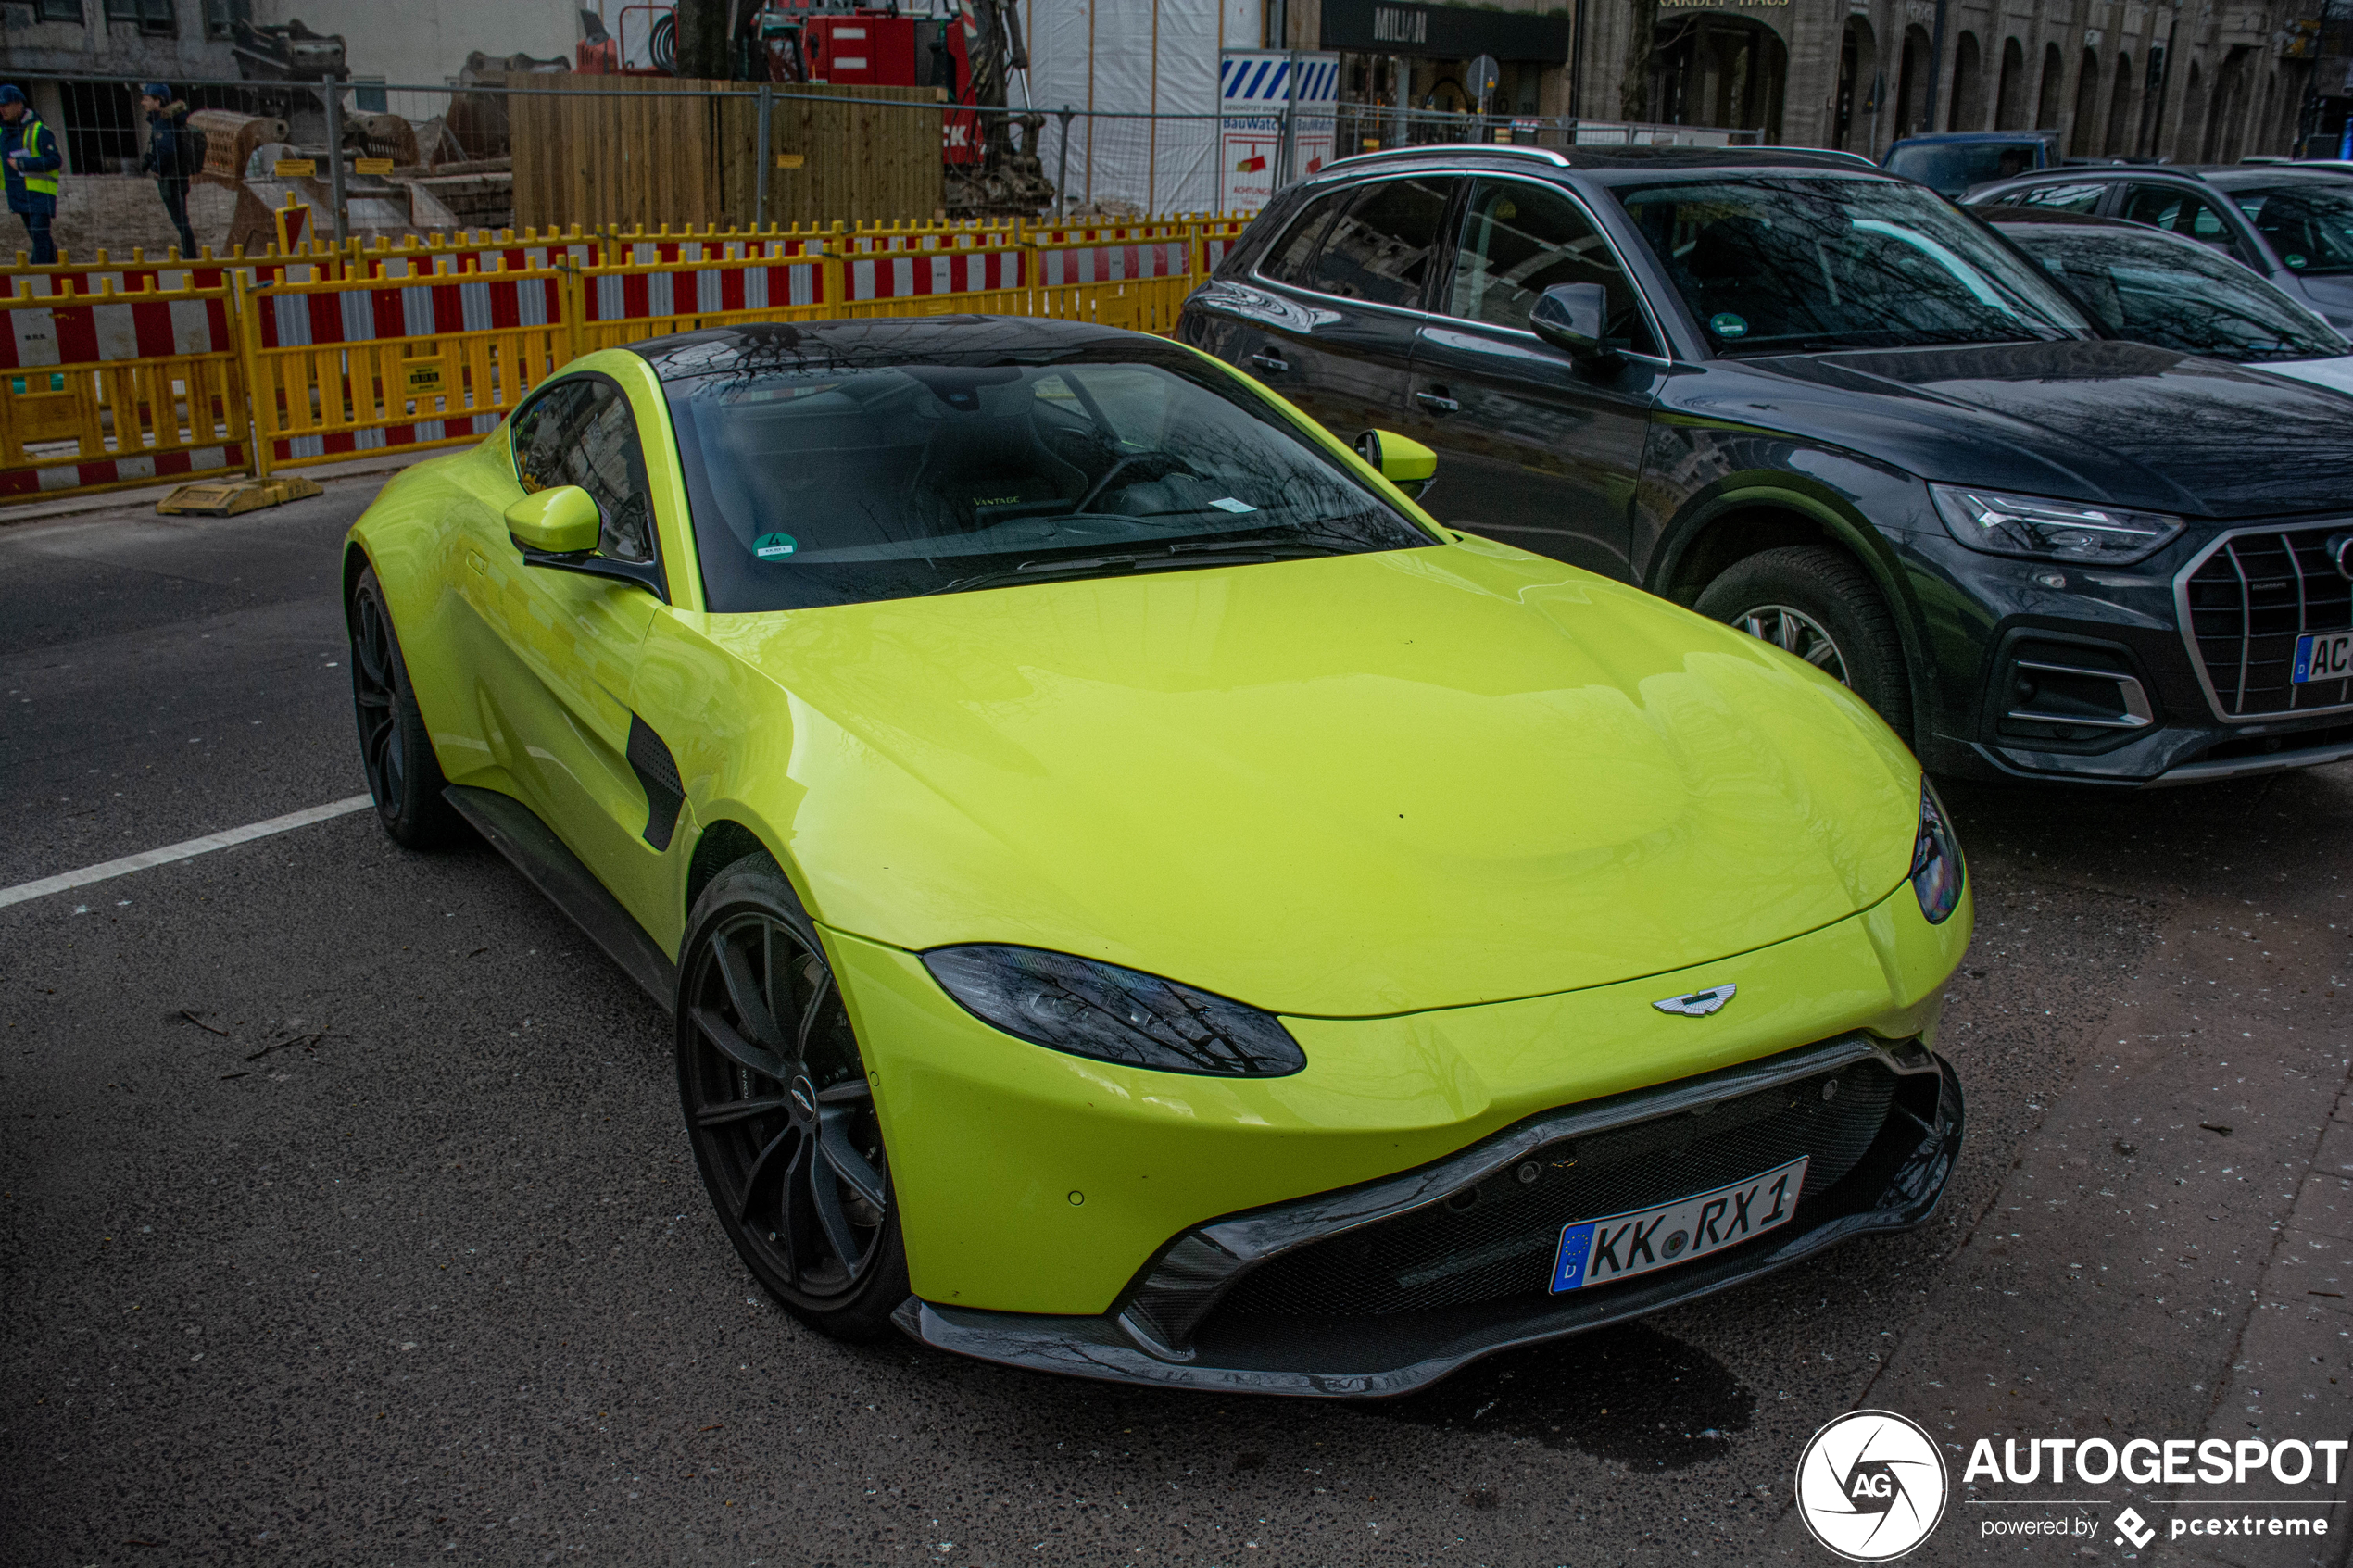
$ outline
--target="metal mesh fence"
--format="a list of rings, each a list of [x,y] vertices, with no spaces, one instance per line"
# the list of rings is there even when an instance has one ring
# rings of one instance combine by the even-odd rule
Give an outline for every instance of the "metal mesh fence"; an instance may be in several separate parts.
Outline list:
[[[537,227],[681,229],[953,218],[1114,220],[1253,209],[1277,189],[1339,158],[1378,148],[1450,144],[1725,145],[1755,141],[1755,132],[1398,108],[1368,104],[1253,104],[1251,113],[1137,114],[1060,107],[979,108],[946,102],[930,90],[791,87],[555,72],[435,84],[271,81],[184,82],[180,89],[210,146],[192,207],[203,247],[258,253],[286,227],[272,218],[293,202],[309,213],[308,237],[388,238]],[[61,90],[69,172],[85,177],[135,172],[146,136],[128,87],[54,77]],[[160,254],[169,241],[94,209],[72,243],[127,250],[144,242]]]

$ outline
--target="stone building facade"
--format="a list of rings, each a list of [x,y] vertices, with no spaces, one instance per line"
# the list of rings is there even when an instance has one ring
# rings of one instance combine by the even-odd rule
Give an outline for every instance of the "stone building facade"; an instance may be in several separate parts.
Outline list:
[[[2191,0],[1584,0],[1587,28],[1575,96],[1583,117],[1752,128],[1768,143],[1842,147],[1877,157],[1895,137],[1926,132],[2054,129],[2070,157],[2161,157],[2193,165],[2290,150],[2313,78],[2322,0],[2240,4]]]

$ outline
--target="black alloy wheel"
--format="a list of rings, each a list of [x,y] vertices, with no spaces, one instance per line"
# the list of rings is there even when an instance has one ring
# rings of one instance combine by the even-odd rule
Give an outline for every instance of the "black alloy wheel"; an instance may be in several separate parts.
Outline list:
[[[1841,550],[1820,546],[1776,548],[1739,560],[1708,583],[1692,607],[1699,612],[1768,641],[1830,674],[1868,702],[1907,746],[1912,744],[1913,706],[1900,633],[1874,582],[1859,563]]]
[[[364,770],[382,825],[395,841],[410,849],[432,848],[447,843],[459,833],[460,820],[443,794],[446,784],[413,690],[380,580],[370,566],[357,582],[347,613],[355,714]]]
[[[761,854],[731,865],[698,897],[682,955],[677,1012],[677,1057],[682,1104],[698,1167],[724,1229],[755,1276],[795,1315],[829,1335],[853,1339],[879,1334],[908,1294],[907,1271],[874,1093],[849,1015],[813,926],[775,861]]]

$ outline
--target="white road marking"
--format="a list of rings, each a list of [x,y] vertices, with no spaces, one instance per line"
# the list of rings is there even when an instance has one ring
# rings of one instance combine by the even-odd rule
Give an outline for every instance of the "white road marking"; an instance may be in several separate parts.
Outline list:
[[[373,804],[371,796],[362,795],[50,877],[0,889],[0,908],[234,846],[369,809]]]

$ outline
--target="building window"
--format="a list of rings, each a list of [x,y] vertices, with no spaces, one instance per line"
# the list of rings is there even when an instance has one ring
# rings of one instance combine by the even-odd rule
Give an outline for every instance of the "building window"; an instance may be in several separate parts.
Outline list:
[[[38,21],[82,24],[84,19],[80,0],[35,0],[35,17]]]
[[[356,108],[360,111],[379,114],[387,112],[387,101],[384,79],[354,77],[352,81],[354,104]]]
[[[203,12],[206,37],[213,39],[226,39],[233,36],[236,22],[241,19],[249,20],[250,0],[204,0]]]
[[[106,16],[109,22],[134,22],[143,33],[157,35],[173,35],[178,31],[174,0],[105,0]]]

